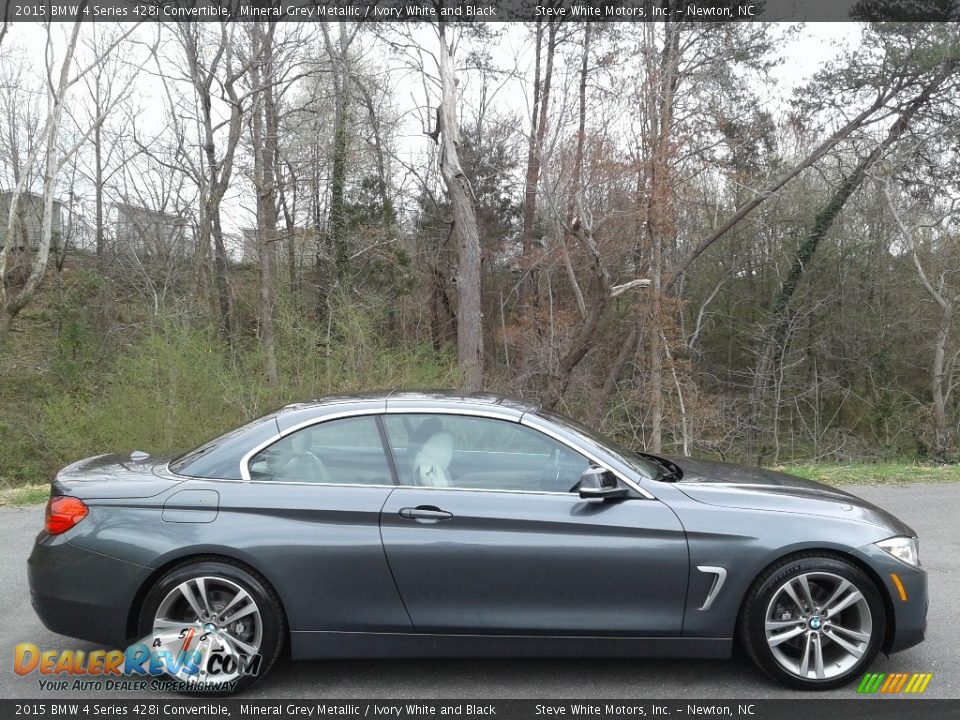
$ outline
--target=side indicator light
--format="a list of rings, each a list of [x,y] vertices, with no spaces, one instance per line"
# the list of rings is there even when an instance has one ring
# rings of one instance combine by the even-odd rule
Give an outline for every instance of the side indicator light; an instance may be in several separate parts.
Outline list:
[[[898,592],[900,597],[901,601],[906,602],[908,601],[908,597],[905,589],[899,577],[896,573],[890,573],[890,577]]]

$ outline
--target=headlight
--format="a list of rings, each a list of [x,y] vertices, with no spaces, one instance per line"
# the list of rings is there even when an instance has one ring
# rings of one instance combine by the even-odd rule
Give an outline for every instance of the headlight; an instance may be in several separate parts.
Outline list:
[[[917,538],[898,536],[881,541],[876,543],[876,545],[897,559],[913,567],[918,567],[920,563],[919,558],[919,544]]]

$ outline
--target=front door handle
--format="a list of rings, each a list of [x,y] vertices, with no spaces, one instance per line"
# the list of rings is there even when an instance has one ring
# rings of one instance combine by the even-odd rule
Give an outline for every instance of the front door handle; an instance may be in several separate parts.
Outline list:
[[[435,506],[429,505],[422,505],[413,508],[409,507],[401,508],[398,514],[403,518],[415,520],[420,523],[431,524],[443,520],[449,519],[453,517],[452,513],[442,510]]]

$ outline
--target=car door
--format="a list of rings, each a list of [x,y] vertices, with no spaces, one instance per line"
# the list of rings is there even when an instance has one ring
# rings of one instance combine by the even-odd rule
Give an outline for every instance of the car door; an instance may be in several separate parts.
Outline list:
[[[292,431],[253,454],[248,463],[249,482],[220,484],[220,515],[217,522],[222,544],[242,550],[279,588],[292,631],[375,631],[386,632],[409,631],[411,627],[384,556],[380,538],[379,515],[385,501],[395,486],[375,415],[320,420]]]
[[[673,512],[657,500],[636,498],[617,501],[583,500],[573,489],[590,460],[569,447],[533,429],[507,420],[447,414],[385,415],[384,424],[400,477],[400,486],[390,495],[380,515],[381,532],[387,559],[412,622],[419,632],[487,634],[589,635],[622,634],[642,636],[680,634],[687,583],[688,557],[683,529]]]

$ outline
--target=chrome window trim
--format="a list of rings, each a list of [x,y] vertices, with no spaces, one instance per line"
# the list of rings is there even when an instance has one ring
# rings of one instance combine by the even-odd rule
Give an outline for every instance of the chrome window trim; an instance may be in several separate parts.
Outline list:
[[[240,463],[240,472],[242,481],[253,482],[250,473],[249,464],[252,457],[264,449],[293,433],[304,428],[334,420],[348,418],[383,414],[383,407],[377,407],[342,411],[308,419],[294,425],[255,446],[242,457]],[[257,481],[261,482],[277,482],[275,481]],[[302,483],[306,484],[320,484],[318,483]]]
[[[576,493],[556,491],[542,491],[520,490],[489,488],[471,488],[443,487],[408,485],[397,485],[396,490],[403,490],[461,492],[502,493],[506,494],[545,495],[571,497],[580,498]]]
[[[243,480],[223,478],[215,478],[189,477],[185,476],[181,479],[186,482],[199,482],[230,483],[256,485],[278,485],[309,486],[313,487],[320,486],[351,488],[392,489],[396,489],[398,485],[390,484],[336,483],[320,483],[301,481]]]
[[[546,427],[541,427],[525,421],[528,413],[524,413],[518,417],[515,413],[476,408],[433,407],[422,405],[399,408],[387,405],[332,413],[300,422],[260,443],[250,450],[241,458],[240,469],[242,480],[229,482],[256,482],[260,484],[287,484],[340,487],[346,486],[367,487],[395,487],[476,492],[504,492],[509,493],[572,496],[570,492],[506,490],[487,488],[432,488],[401,484],[386,486],[338,483],[316,483],[289,481],[252,480],[249,467],[251,457],[283,438],[301,429],[334,420],[360,416],[410,414],[455,415],[493,419],[516,423],[548,437],[585,456],[592,462],[610,471],[619,479],[646,499],[656,500],[654,496],[622,472],[611,467],[594,453]]]
[[[383,414],[390,415],[402,414],[455,415],[460,415],[480,417],[502,420],[519,424],[522,418],[516,411],[501,411],[493,409],[466,407],[434,407],[419,405],[412,405],[408,407],[391,407],[389,403]]]

